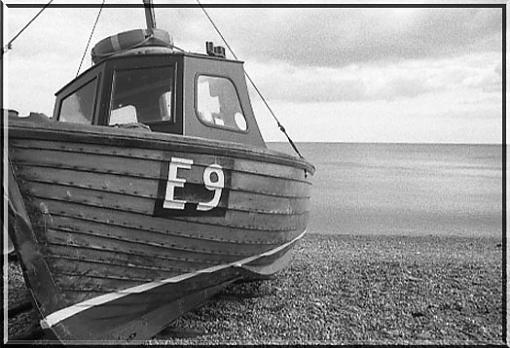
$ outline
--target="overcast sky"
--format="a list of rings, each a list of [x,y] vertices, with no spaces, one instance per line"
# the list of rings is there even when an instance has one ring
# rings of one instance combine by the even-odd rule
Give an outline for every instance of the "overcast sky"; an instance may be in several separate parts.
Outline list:
[[[501,143],[502,35],[502,9],[428,8],[357,8],[275,9],[275,8],[207,9],[239,58],[293,138],[299,141],[363,142],[386,142]],[[75,76],[98,9],[68,8],[49,8],[13,43],[13,48],[4,56],[6,107],[19,110],[22,115],[34,110],[52,115],[55,92]],[[188,51],[204,52],[206,41],[213,41],[218,45],[221,41],[199,8],[174,9],[156,8],[157,26],[170,32],[176,45]],[[144,9],[106,8],[102,12],[81,72],[90,66],[90,50],[95,43],[105,37],[122,31],[145,27]],[[4,44],[38,12],[39,8],[18,9],[4,8]],[[264,138],[269,141],[284,141],[274,122],[257,96],[251,90],[252,102]],[[155,4],[171,3],[169,0],[154,0]],[[139,3],[143,1],[125,1],[121,3]],[[189,0],[178,3],[197,4]],[[74,3],[68,0],[53,3]],[[24,1],[6,1],[11,4]],[[106,0],[110,4],[120,1]]]

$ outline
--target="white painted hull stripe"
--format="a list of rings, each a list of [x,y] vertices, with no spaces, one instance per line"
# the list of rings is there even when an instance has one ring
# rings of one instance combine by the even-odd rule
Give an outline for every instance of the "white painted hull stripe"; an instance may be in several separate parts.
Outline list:
[[[104,304],[131,294],[141,293],[163,285],[169,283],[177,283],[204,273],[212,273],[230,267],[241,267],[246,264],[263,257],[269,256],[282,250],[303,237],[306,232],[306,230],[291,241],[284,244],[274,249],[265,252],[261,254],[252,256],[244,259],[227,264],[219,265],[165,279],[144,284],[103,295],[87,300],[59,310],[43,318],[40,322],[42,328],[47,329],[66,319],[90,308]]]

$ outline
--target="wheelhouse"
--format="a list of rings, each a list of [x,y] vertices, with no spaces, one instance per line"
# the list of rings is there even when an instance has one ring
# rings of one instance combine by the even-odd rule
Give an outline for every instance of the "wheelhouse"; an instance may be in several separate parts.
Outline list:
[[[101,126],[124,127],[136,124],[143,124],[155,132],[160,132],[234,142],[266,148],[253,113],[247,89],[242,62],[206,55],[190,53],[177,53],[169,48],[159,47],[146,48],[116,54],[100,61],[57,92],[53,118],[57,121],[96,125]]]

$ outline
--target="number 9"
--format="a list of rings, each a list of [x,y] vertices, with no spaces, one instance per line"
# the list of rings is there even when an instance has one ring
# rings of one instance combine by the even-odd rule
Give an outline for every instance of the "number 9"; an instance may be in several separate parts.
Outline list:
[[[210,210],[216,207],[219,203],[224,185],[224,174],[220,165],[216,164],[213,164],[204,170],[203,176],[203,180],[206,188],[211,191],[214,191],[214,195],[211,201],[204,203],[199,202],[196,210],[205,211]],[[213,182],[211,178],[213,172],[217,177],[217,181]]]

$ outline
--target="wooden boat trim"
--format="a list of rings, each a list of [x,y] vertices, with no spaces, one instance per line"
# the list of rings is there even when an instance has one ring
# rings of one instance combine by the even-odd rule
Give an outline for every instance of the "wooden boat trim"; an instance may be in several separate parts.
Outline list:
[[[134,224],[130,222],[123,222],[121,218],[115,219],[108,219],[108,221],[103,218],[95,216],[91,217],[84,216],[83,214],[72,212],[55,211],[50,214],[66,218],[77,219],[87,222],[94,222],[102,224],[113,225],[120,227],[125,227],[137,230],[158,233],[158,229],[150,228],[146,228],[140,225]],[[187,237],[195,239],[202,239],[221,242],[230,242],[236,244],[258,244],[256,239],[245,239],[243,243],[236,239],[212,238],[203,234],[191,234],[187,233],[183,230],[160,229],[161,232],[171,236],[181,237]],[[220,225],[193,222],[194,225],[203,225],[212,226],[216,228],[226,228],[230,231],[233,231],[241,229],[249,233],[252,231],[257,231],[275,235],[276,236],[285,235],[294,231],[299,227],[293,227],[277,229],[261,228],[251,228],[231,227]],[[280,238],[265,242],[271,244],[278,243],[282,240]],[[179,224],[187,222],[183,220],[172,219],[172,221],[177,221]],[[101,210],[100,208],[92,207],[94,209]],[[129,215],[129,213],[121,212],[123,214]],[[74,205],[79,206],[79,204],[69,203]]]
[[[228,227],[226,228],[253,230],[269,232],[286,232],[293,231],[299,228],[299,224],[293,225],[289,228],[285,229],[263,229],[255,228],[250,225],[246,225],[226,223],[215,223],[193,219],[193,217],[184,217],[177,216],[167,219],[170,220],[174,220],[182,222],[191,222],[195,224]],[[151,216],[144,212],[132,209],[123,209],[116,207],[105,206],[105,205],[75,200],[69,201],[62,200],[58,198],[46,197],[40,197],[36,195],[32,196],[42,201],[53,201],[61,203],[70,203],[82,206],[87,206],[107,210],[137,214],[144,216]],[[295,217],[297,220],[309,214],[309,212],[308,211],[298,214],[288,215],[266,214],[274,217],[285,218],[291,218]],[[249,212],[229,209],[240,214],[249,214]]]
[[[96,187],[71,183],[73,184],[62,182],[53,182],[49,180],[31,179],[25,179],[25,182],[40,184],[57,187],[72,188],[89,192],[104,193],[115,195],[127,196],[144,200],[152,201],[157,199],[157,195],[139,193],[123,192],[110,189],[103,189]],[[259,209],[251,207],[244,207],[238,204],[230,203],[230,206],[220,205],[219,206],[231,211],[242,212],[255,212],[261,214],[271,215],[294,216],[306,214],[306,209],[299,209],[299,207],[293,207],[285,209]],[[72,199],[66,200],[56,194],[51,195],[44,195],[37,193],[33,189],[29,192],[35,197],[42,199],[69,201],[89,204],[88,201],[77,199]],[[306,203],[308,197],[295,197],[291,198],[287,197],[275,196],[275,197],[292,202],[303,201]],[[148,210],[134,209],[129,211],[147,215],[152,215],[153,212]],[[265,196],[265,194],[251,191],[243,191],[227,188],[232,192],[237,192],[250,193]],[[127,211],[126,208],[122,209]]]
[[[169,261],[177,261],[189,263],[208,264],[214,265],[217,262],[208,260],[208,261],[193,259],[194,258],[174,257],[165,257],[157,255],[146,254],[129,250],[130,251],[125,251],[106,248],[101,248],[76,244],[66,244],[54,242],[48,242],[47,245],[50,246],[66,246],[70,248],[74,248],[87,249],[101,251],[120,253],[136,256],[147,257]],[[217,256],[223,256],[221,255],[214,255]],[[237,256],[236,254],[231,256]]]
[[[61,141],[108,145],[160,150],[168,150],[171,143],[172,150],[185,152],[191,150],[198,153],[208,154],[263,161],[271,163],[288,165],[302,169],[312,174],[315,172],[315,167],[307,161],[273,150],[249,147],[242,144],[231,142],[205,139],[197,137],[176,135],[154,132],[145,132],[101,126],[92,126],[77,124],[48,122],[37,123],[23,120],[9,121],[9,134],[17,138],[23,138],[47,140],[53,140],[57,138]]]
[[[75,304],[52,313],[39,321],[43,329],[48,329],[54,326],[64,320],[90,308],[104,304],[131,294],[142,293],[167,283],[177,283],[187,279],[195,277],[200,274],[205,273],[211,273],[231,267],[237,268],[261,258],[272,255],[290,246],[303,237],[306,232],[306,230],[292,240],[275,248],[260,254],[256,255],[237,261],[226,264],[214,266],[203,269],[193,272],[183,274],[163,280],[151,282],[137,286],[103,295]]]
[[[51,231],[57,231],[57,233],[61,233],[78,234],[123,242],[130,243],[137,245],[145,245],[168,250],[172,250],[182,252],[186,252],[195,253],[203,255],[230,256],[246,256],[246,252],[242,253],[230,250],[224,252],[216,251],[211,251],[207,249],[196,249],[175,245],[161,244],[156,242],[152,242],[148,240],[128,238],[126,237],[121,237],[113,235],[106,235],[94,232],[90,230],[88,231],[59,226],[57,227],[51,227]],[[272,246],[277,245],[280,243],[274,243],[270,244],[258,244],[256,245]],[[48,242],[48,244],[59,244],[56,242]],[[67,246],[78,246],[77,244]]]
[[[64,146],[58,147],[38,147],[22,144],[16,144],[9,146],[12,148],[28,150],[29,149],[35,150],[74,153],[78,152],[93,155],[112,157],[134,159],[158,162],[169,160],[163,156],[153,156],[149,155],[145,156],[137,156],[133,154],[124,154],[114,151],[109,152],[105,149],[102,151],[92,151],[85,147],[77,149],[69,149]],[[278,173],[258,173],[254,171],[245,170],[232,167],[224,167],[234,172],[246,174],[294,181],[309,185],[311,185],[310,181],[303,179],[295,178],[282,175],[278,175]],[[98,168],[59,165],[57,168],[71,169],[73,170],[112,174],[139,177],[150,179],[158,179],[159,177],[153,176],[149,176],[138,173],[126,173],[111,171],[102,171]],[[19,160],[15,163],[21,163],[25,165],[47,167],[52,167],[52,164],[38,163],[34,163],[23,160]],[[198,161],[194,161],[194,166],[207,167],[207,163]],[[216,155],[216,157],[225,159],[229,156],[220,156]],[[253,160],[249,158],[243,158],[243,160]],[[167,151],[173,149],[165,149]],[[175,151],[179,153],[182,151]],[[197,152],[196,154],[202,154]]]
[[[161,230],[143,228],[125,223],[121,223],[112,220],[108,223],[101,220],[88,218],[81,216],[72,214],[58,213],[53,212],[51,215],[66,218],[79,220],[90,223],[95,223],[103,225],[107,225],[134,230],[137,230],[149,233],[158,233],[166,236],[170,236],[194,239],[220,243],[232,243],[234,246],[239,244],[244,245],[249,245],[253,244],[262,245],[269,245],[280,244],[283,240],[278,239],[259,241],[261,240],[254,240],[244,239],[243,241],[220,238],[212,238],[207,236],[196,234],[198,235],[189,234],[182,232],[175,232],[171,230],[159,231]],[[256,231],[271,233],[289,233],[295,231],[295,229],[289,229],[287,230],[258,230]]]
[[[124,176],[137,178],[157,180],[161,178],[155,176],[148,175],[141,173],[131,172],[131,173],[112,170],[103,170],[99,168],[82,166],[77,166],[62,164],[43,163],[17,159],[12,161],[15,165],[21,164],[19,165],[34,167],[40,167],[70,170],[103,174],[107,174]],[[271,178],[291,181],[311,186],[310,181],[280,175],[276,174],[260,173],[236,169],[229,167],[225,167],[225,169],[238,173]],[[207,167],[207,165],[198,163],[196,166],[203,167]],[[116,156],[120,158],[130,158],[128,157]],[[99,155],[101,154],[94,153],[94,155]],[[149,160],[155,162],[157,160]]]
[[[129,264],[113,262],[106,262],[99,260],[89,259],[81,257],[73,257],[65,255],[49,254],[44,257],[47,259],[63,259],[71,261],[75,261],[87,263],[91,263],[101,265],[110,265],[128,268],[144,270],[149,270],[167,272],[171,273],[180,269],[177,267],[172,268],[168,268],[153,266],[148,266],[130,263]],[[191,271],[191,267],[187,267]],[[182,271],[182,269],[179,270]]]
[[[87,185],[73,182],[63,182],[65,181],[57,182],[49,179],[33,178],[25,178],[25,181],[48,184],[54,184],[62,186],[73,187],[84,189],[124,195],[128,196],[145,198],[152,199],[157,199],[157,195],[153,194],[145,194],[137,191],[131,192],[124,190],[107,189],[103,187],[95,187],[91,185]],[[231,185],[228,189],[235,192],[250,193],[272,197],[276,197],[284,199],[306,200],[311,198],[311,196],[304,196],[290,195],[271,192],[266,192],[261,190],[257,191],[244,189]],[[105,174],[119,175],[120,174],[109,172]],[[197,184],[190,179],[187,183]],[[141,179],[154,180],[154,179],[141,178]],[[31,167],[38,167],[35,165],[31,165]]]

